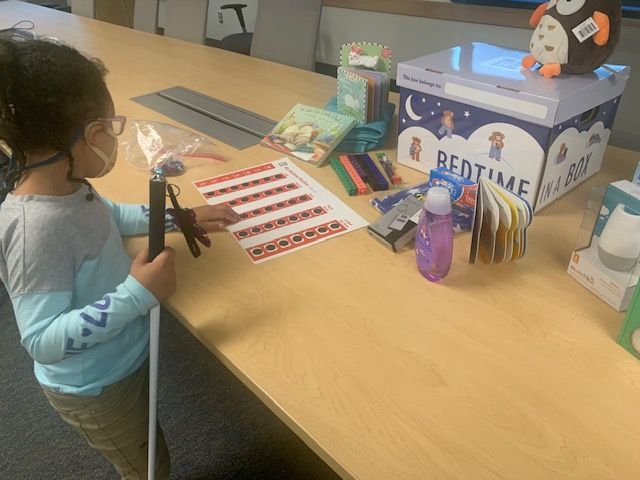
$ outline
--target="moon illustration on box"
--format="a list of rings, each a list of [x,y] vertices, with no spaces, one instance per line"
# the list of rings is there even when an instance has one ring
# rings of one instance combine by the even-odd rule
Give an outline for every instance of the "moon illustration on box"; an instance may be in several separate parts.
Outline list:
[[[422,117],[418,115],[413,111],[411,102],[412,96],[413,95],[409,95],[406,100],[405,103],[405,109],[407,114],[412,120],[417,121],[421,120]]]

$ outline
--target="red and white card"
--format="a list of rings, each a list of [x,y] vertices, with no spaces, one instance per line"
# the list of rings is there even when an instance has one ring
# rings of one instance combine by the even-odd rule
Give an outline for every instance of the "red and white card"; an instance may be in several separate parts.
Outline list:
[[[366,221],[338,198],[286,158],[194,182],[196,188],[210,205],[227,204],[242,217],[239,222],[227,228],[254,263],[261,263],[369,225]]]

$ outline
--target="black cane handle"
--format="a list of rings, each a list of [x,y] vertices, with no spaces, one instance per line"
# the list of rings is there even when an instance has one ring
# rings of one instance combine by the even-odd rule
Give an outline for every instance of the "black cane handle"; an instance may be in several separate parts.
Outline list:
[[[165,238],[165,215],[166,181],[163,175],[157,174],[150,179],[149,190],[149,252],[148,261],[151,262],[160,253],[164,250],[165,246],[164,242]]]

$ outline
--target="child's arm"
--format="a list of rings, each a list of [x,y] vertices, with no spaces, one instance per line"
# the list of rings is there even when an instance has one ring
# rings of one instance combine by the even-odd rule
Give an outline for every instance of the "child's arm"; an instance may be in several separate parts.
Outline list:
[[[149,209],[146,205],[126,204],[120,204],[112,202],[102,197],[102,200],[109,209],[122,236],[130,236],[134,235],[147,234],[149,230]],[[176,229],[171,216],[167,213],[165,216],[165,231],[172,231]]]
[[[201,205],[192,209],[195,215],[196,223],[206,231],[211,232],[225,229],[229,225],[240,221],[240,216],[230,207],[226,205]]]
[[[103,198],[102,199],[109,208],[121,235],[127,236],[131,235],[146,234],[149,230],[149,209],[146,205],[124,204],[117,204]],[[203,205],[193,208],[196,217],[196,222],[207,231],[223,230],[227,225],[240,221],[240,217],[229,206],[223,205]],[[177,230],[170,214],[165,214],[165,229],[167,232]]]
[[[154,296],[130,275],[115,291],[104,295],[102,299],[80,309],[70,310],[73,292],[32,293],[22,295],[12,299],[17,323],[20,331],[22,344],[34,360],[42,364],[56,363],[68,356],[79,353],[108,340],[117,335],[133,320],[146,313],[158,303]]]
[[[175,288],[175,274],[173,268],[173,252],[165,249],[152,263],[146,263],[147,252],[143,251],[134,259],[130,273],[124,281],[116,287],[115,291],[105,294],[100,300],[78,309],[71,309],[72,299],[72,292],[53,292],[24,294],[12,298],[16,318],[21,336],[21,342],[35,361],[42,364],[56,363],[71,355],[77,354],[109,340],[120,333],[130,322],[145,314],[158,303],[157,297],[162,300],[170,295]]]

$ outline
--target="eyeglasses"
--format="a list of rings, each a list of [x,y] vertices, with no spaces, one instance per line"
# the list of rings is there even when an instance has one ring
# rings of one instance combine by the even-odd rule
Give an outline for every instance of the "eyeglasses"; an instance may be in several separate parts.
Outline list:
[[[117,136],[123,133],[125,127],[126,121],[126,116],[113,116],[115,117],[103,118],[98,118],[97,121],[103,124],[107,128],[109,129]]]

